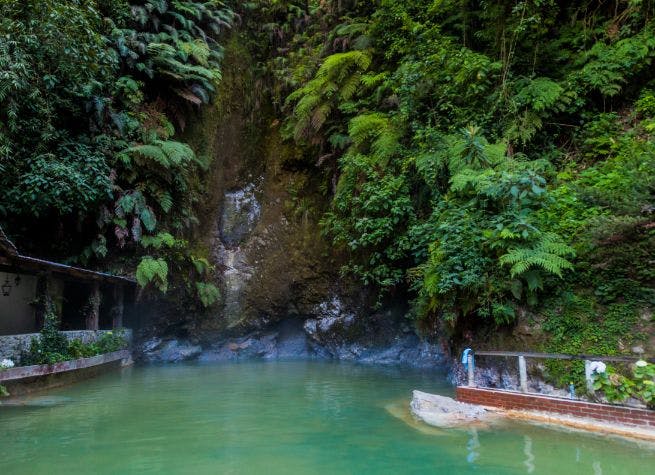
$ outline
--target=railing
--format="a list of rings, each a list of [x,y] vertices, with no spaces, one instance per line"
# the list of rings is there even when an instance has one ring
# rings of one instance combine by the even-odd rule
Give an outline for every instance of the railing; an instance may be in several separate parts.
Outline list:
[[[474,355],[481,356],[504,357],[514,357],[518,358],[519,377],[519,385],[521,392],[528,393],[527,363],[525,358],[544,359],[581,360],[585,361],[585,377],[587,389],[590,394],[594,393],[593,383],[594,383],[591,365],[592,361],[613,362],[635,362],[642,359],[652,363],[655,359],[620,356],[573,355],[565,354],[555,354],[531,352],[491,351],[469,351],[467,358],[468,386],[475,387],[475,362]]]

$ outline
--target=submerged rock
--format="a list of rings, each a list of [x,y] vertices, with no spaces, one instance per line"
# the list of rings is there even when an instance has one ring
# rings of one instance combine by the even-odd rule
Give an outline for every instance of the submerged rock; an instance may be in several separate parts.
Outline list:
[[[208,345],[199,356],[200,361],[226,361],[256,359],[272,360],[277,359],[329,359],[381,365],[403,365],[426,368],[443,366],[446,361],[441,347],[423,340],[413,333],[406,333],[399,330],[381,335],[373,328],[371,323],[356,323],[347,317],[326,316],[322,319],[303,320],[299,318],[292,318],[272,325],[264,329],[251,332],[245,335],[221,339]]]
[[[392,416],[400,420],[412,428],[426,435],[442,436],[450,434],[449,432],[426,424],[414,417],[407,405],[406,399],[395,401],[389,403],[384,406],[385,410]]]
[[[329,359],[381,365],[403,365],[425,368],[444,367],[447,362],[444,349],[438,344],[420,338],[405,322],[402,312],[379,312],[366,317],[357,317],[337,296],[331,296],[312,309],[311,317],[292,316],[277,322],[271,322],[258,329],[242,334],[234,331],[230,337],[217,334],[204,341],[204,349],[185,340],[163,340],[156,338],[148,340],[141,345],[144,360],[155,362],[173,362],[197,358],[201,361],[226,361],[256,359],[272,360],[277,359]]]
[[[306,334],[302,330],[302,323],[296,320],[287,320],[272,327],[267,331],[256,331],[241,337],[230,338],[216,342],[200,356],[200,361],[221,361],[255,359],[306,359],[314,356],[309,347]]]
[[[482,407],[470,404],[461,403],[451,398],[427,393],[414,390],[410,407],[412,414],[429,425],[442,428],[448,428],[475,425],[485,425],[498,418],[497,414]]]
[[[149,362],[157,362],[161,363],[186,361],[194,359],[198,357],[202,351],[201,345],[194,345],[187,341],[174,339],[168,340],[162,340],[158,338],[154,338],[143,343],[141,347],[141,355],[143,359]]]
[[[308,336],[312,347],[318,354],[325,354],[334,359],[372,364],[393,365],[407,365],[415,367],[429,367],[442,366],[445,362],[443,349],[438,345],[419,338],[411,328],[405,328],[402,317],[391,312],[377,313],[368,317],[357,318],[337,296],[333,296],[314,308],[314,313],[317,317],[306,320],[303,327]]]

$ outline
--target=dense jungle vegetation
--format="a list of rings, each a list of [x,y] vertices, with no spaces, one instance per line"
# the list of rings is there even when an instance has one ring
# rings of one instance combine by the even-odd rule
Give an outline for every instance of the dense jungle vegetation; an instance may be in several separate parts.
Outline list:
[[[512,323],[526,311],[547,316],[542,328],[551,334],[550,348],[570,352],[594,351],[607,353],[624,350],[635,337],[637,320],[651,322],[654,295],[655,91],[652,60],[655,55],[654,4],[649,1],[555,1],[383,0],[375,2],[259,2],[249,18],[259,44],[271,45],[261,63],[273,78],[268,87],[285,123],[284,135],[304,149],[307,168],[322,174],[332,205],[321,221],[325,234],[348,254],[350,264],[343,270],[380,291],[381,298],[409,289],[414,316],[425,323],[446,322],[459,327]]]
[[[0,216],[23,242],[82,263],[125,255],[128,261],[140,256],[136,276],[139,283],[167,291],[169,273],[185,274],[188,293],[207,306],[218,298],[218,289],[209,280],[210,267],[206,257],[194,255],[183,235],[185,230],[194,224],[193,204],[200,198],[200,173],[208,167],[208,157],[197,156],[188,144],[174,140],[175,132],[183,129],[189,109],[209,103],[221,75],[222,48],[217,39],[223,30],[231,28],[235,13],[219,1],[38,0],[21,2],[2,0],[0,8],[0,182],[3,191]]]
[[[186,144],[176,140],[188,116],[211,101],[221,76],[222,40],[229,30],[237,30],[258,62],[258,92],[283,124],[282,134],[300,150],[292,165],[319,179],[327,206],[317,202],[323,233],[350,262],[343,270],[379,294],[379,303],[395,296],[411,296],[413,316],[425,326],[444,324],[459,328],[511,324],[525,312],[547,316],[542,328],[550,334],[551,350],[614,353],[634,340],[638,321],[653,321],[648,309],[655,301],[655,75],[655,2],[648,0],[578,1],[534,0],[376,0],[256,0],[249,2],[96,0],[0,2],[0,219],[17,236],[35,236],[40,228],[85,244],[72,254],[67,238],[50,248],[66,246],[69,257],[81,262],[128,262],[138,256],[138,282],[166,290],[169,272],[184,273],[190,294],[207,306],[218,298],[207,259],[194,253],[184,236],[195,224],[194,205],[201,196],[201,176],[212,158],[199,156]]]

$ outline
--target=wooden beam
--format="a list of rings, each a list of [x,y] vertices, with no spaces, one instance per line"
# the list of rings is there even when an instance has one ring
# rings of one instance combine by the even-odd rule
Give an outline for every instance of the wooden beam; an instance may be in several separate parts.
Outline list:
[[[134,285],[136,282],[133,278],[118,276],[106,273],[80,268],[46,260],[27,256],[20,254],[12,242],[9,240],[0,226],[0,265],[6,266],[11,265],[23,271],[27,271],[37,274],[41,272],[48,272],[55,273],[59,276],[81,281],[94,281],[105,282],[115,284],[121,284]]]
[[[88,312],[86,318],[86,330],[92,330],[97,331],[99,327],[100,307],[102,296],[100,289],[100,286],[98,282],[93,282],[91,294],[89,298]]]
[[[51,305],[51,299],[49,291],[49,277],[47,273],[41,273],[37,275],[36,291],[35,320],[36,330],[39,331],[43,328],[45,321],[45,317]]]
[[[124,287],[121,285],[114,285],[113,290],[114,304],[112,310],[112,328],[114,329],[123,328],[124,303]]]
[[[76,267],[21,255],[14,258],[12,262],[17,267],[35,272],[42,271],[48,271],[74,280],[83,281],[90,281],[105,282],[115,284],[135,284],[135,280],[131,278],[123,277]]]

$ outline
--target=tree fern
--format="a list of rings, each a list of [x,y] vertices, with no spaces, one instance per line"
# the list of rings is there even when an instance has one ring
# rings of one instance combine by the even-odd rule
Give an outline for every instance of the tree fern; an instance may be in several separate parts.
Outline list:
[[[357,87],[361,84],[362,73],[366,71],[370,65],[371,59],[370,53],[363,51],[351,51],[344,53],[339,53],[328,56],[316,73],[313,79],[306,84],[289,95],[287,99],[287,104],[296,103],[293,112],[294,134],[295,139],[299,141],[320,130],[335,108],[342,102],[349,101],[357,91]]]
[[[131,10],[134,21],[140,26],[136,29],[114,29],[113,36],[118,52],[124,58],[129,66],[153,79],[158,73],[172,79],[171,89],[178,97],[196,104],[208,102],[207,96],[214,91],[214,85],[220,78],[220,63],[222,59],[222,49],[212,36],[231,26],[234,16],[232,11],[219,2],[146,1],[144,5],[134,5]],[[199,93],[198,88],[202,88],[203,92]],[[192,93],[192,86],[197,89]]]
[[[166,232],[162,232],[154,236],[144,236],[141,241],[141,245],[146,249],[151,247],[158,250],[164,248],[172,248],[178,244],[182,243],[182,241],[175,239],[171,234]]]
[[[198,297],[203,305],[205,307],[209,307],[220,300],[221,295],[220,291],[214,284],[207,282],[196,282],[195,284]]]
[[[136,274],[137,283],[143,288],[152,285],[160,291],[164,293],[168,290],[168,265],[164,259],[158,258],[157,259],[147,256],[142,259],[137,267]]]
[[[188,144],[174,141],[155,139],[152,143],[137,145],[125,149],[122,153],[138,157],[155,162],[159,165],[165,168],[178,168],[196,159],[195,154]]]
[[[545,232],[535,244],[512,248],[505,254],[500,257],[499,261],[501,265],[511,265],[510,272],[512,278],[519,277],[524,274],[529,270],[536,268],[542,269],[548,273],[561,277],[564,270],[572,269],[573,265],[565,258],[576,255],[574,250],[563,242],[559,236]]]
[[[402,131],[395,126],[391,118],[384,114],[376,113],[362,114],[355,117],[350,121],[348,131],[350,137],[353,143],[353,150],[360,152],[366,153],[370,150],[373,155],[383,162],[387,160],[395,153],[399,150],[399,141],[402,135]]]

